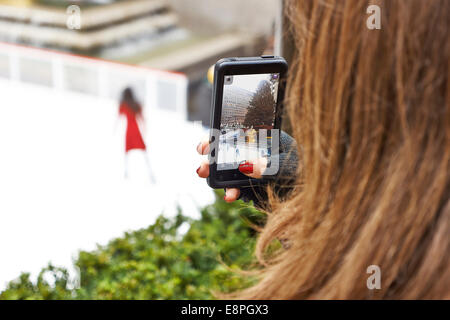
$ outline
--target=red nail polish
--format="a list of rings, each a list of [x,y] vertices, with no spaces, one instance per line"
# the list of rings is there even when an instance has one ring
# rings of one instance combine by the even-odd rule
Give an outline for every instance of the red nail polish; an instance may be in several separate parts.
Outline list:
[[[199,167],[196,171],[197,175],[198,174],[201,167]]]
[[[224,199],[226,202],[226,195],[224,195]]]
[[[241,173],[245,174],[249,174],[253,173],[253,163],[252,163],[248,161],[243,162],[245,163],[240,164],[238,168]]]

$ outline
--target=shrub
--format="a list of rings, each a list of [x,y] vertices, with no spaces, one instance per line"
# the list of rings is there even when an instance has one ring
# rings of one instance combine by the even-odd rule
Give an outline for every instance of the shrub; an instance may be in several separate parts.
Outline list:
[[[81,251],[74,263],[79,271],[79,284],[75,284],[70,279],[66,269],[56,267],[50,264],[41,271],[36,282],[31,282],[29,273],[22,273],[18,279],[11,281],[0,295],[0,299],[209,299],[214,298],[214,292],[229,292],[249,285],[255,280],[235,272],[239,268],[244,268],[253,263],[252,253],[255,241],[254,232],[247,222],[260,223],[264,217],[256,209],[239,201],[228,205],[223,199],[223,193],[217,192],[215,203],[201,210],[201,218],[197,220],[186,217],[180,211],[175,218],[167,218],[161,215],[154,224],[144,229],[127,233],[121,238],[114,239],[104,246],[98,246],[96,250],[91,252]],[[184,235],[180,235],[180,225],[189,224],[189,229]]]

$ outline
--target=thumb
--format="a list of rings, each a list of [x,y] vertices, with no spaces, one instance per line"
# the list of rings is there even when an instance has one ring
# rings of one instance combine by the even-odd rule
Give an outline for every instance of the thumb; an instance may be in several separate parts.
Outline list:
[[[267,167],[267,158],[257,158],[259,159],[252,160],[248,160],[243,162],[239,165],[238,170],[249,177],[253,178],[258,179],[262,178],[263,173]]]

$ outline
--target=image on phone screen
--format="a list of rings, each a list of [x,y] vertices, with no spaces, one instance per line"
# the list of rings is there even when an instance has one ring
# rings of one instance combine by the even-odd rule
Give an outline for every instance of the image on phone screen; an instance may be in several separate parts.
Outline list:
[[[237,169],[240,164],[246,161],[263,157],[269,157],[271,154],[271,140],[270,131],[274,126],[280,73],[268,73],[266,74],[224,75],[224,81],[219,143],[218,147],[217,170],[230,170]],[[259,135],[260,129],[270,133],[263,135]]]

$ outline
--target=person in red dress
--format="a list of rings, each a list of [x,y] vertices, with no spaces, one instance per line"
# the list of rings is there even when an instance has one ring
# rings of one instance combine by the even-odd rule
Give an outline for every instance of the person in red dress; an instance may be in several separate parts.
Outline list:
[[[151,183],[155,181],[150,165],[145,142],[144,142],[139,126],[138,121],[143,124],[144,120],[142,113],[142,106],[135,100],[133,92],[131,88],[127,88],[122,92],[122,97],[119,108],[119,116],[124,116],[127,121],[126,135],[125,154],[125,176],[127,179],[128,173],[128,166],[127,159],[128,153],[132,150],[142,150],[144,155],[147,166],[149,171]]]

